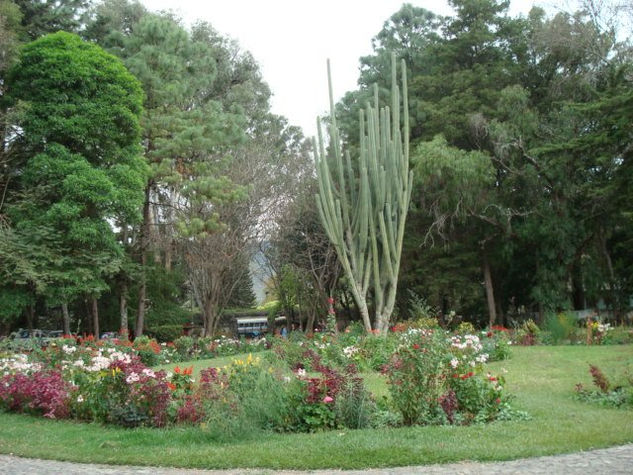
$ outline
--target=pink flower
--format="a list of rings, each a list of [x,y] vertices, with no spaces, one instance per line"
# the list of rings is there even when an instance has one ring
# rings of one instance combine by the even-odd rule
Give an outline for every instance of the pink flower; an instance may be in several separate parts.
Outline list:
[[[333,398],[329,396],[326,396],[323,400],[324,403],[329,403],[333,402]]]

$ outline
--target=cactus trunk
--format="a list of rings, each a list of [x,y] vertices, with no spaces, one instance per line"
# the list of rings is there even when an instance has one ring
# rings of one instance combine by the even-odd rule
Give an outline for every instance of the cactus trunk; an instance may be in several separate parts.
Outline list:
[[[392,76],[391,107],[379,108],[378,89],[374,86],[374,104],[368,104],[359,117],[360,139],[358,160],[353,163],[348,153],[343,154],[339,131],[335,119],[330,69],[328,64],[328,75],[330,98],[329,148],[326,152],[320,125],[315,150],[319,191],[316,200],[322,223],[329,238],[335,247],[366,329],[372,329],[367,300],[368,290],[373,289],[375,313],[373,327],[383,333],[387,331],[395,303],[405,222],[411,196],[412,174],[409,170],[409,125],[405,65],[402,61],[402,102],[397,82],[395,55],[392,55]],[[401,102],[403,111],[402,130],[400,116]]]

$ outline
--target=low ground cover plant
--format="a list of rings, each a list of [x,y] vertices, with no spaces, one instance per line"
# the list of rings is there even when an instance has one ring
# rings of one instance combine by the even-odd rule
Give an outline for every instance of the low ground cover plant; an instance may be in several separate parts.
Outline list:
[[[578,383],[575,388],[576,398],[582,401],[599,404],[604,406],[621,407],[633,407],[633,374],[630,367],[620,379],[616,383],[612,383],[599,367],[595,365],[590,365],[589,370],[592,380],[593,388],[587,388],[582,383]]]

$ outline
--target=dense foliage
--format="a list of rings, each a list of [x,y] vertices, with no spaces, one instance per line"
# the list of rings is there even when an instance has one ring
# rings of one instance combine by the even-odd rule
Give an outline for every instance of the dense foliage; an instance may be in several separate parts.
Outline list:
[[[199,324],[208,338],[224,327],[223,312],[230,305],[253,305],[253,268],[262,267],[278,309],[307,333],[325,325],[330,299],[334,299],[339,329],[360,318],[361,313],[319,220],[313,197],[317,190],[309,144],[298,129],[270,112],[270,92],[253,57],[205,22],[186,27],[172,14],[154,13],[132,0],[34,2],[3,0],[0,4],[0,60],[2,139],[0,154],[0,333],[23,327],[46,327],[81,333],[124,330],[176,338],[183,323]],[[580,2],[576,12],[533,10],[526,16],[510,17],[506,0],[450,0],[454,13],[445,17],[407,3],[387,20],[372,41],[373,53],[360,59],[359,91],[349,91],[334,108],[341,142],[352,158],[359,155],[358,113],[372,96],[371,85],[377,84],[379,104],[389,103],[391,53],[407,63],[410,128],[410,166],[414,179],[397,284],[399,290],[392,322],[416,319],[419,305],[449,328],[464,320],[480,327],[502,325],[522,331],[525,341],[574,339],[565,310],[598,309],[604,319],[626,321],[633,292],[631,206],[631,46],[617,21],[628,12],[613,2]],[[381,308],[381,292],[367,291],[368,311]],[[530,318],[544,331],[540,337],[528,330]],[[361,170],[354,161],[350,176]]]

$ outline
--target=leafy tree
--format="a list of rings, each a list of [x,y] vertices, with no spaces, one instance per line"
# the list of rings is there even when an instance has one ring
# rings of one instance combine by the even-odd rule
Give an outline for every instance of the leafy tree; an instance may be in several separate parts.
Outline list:
[[[21,21],[23,29],[24,39],[28,41],[36,39],[44,35],[61,30],[69,32],[77,32],[81,29],[88,8],[90,4],[90,0],[14,0],[14,3],[20,8],[22,15]]]
[[[17,173],[19,188],[8,198],[7,213],[18,241],[27,252],[21,258],[32,266],[42,278],[29,280],[28,285],[46,297],[50,304],[65,304],[83,295],[89,295],[96,309],[96,298],[107,288],[106,277],[115,273],[120,266],[121,250],[110,223],[111,219],[128,224],[138,220],[142,186],[147,171],[145,163],[140,156],[138,119],[141,112],[142,91],[138,82],[115,57],[69,33],[60,32],[43,37],[25,46],[18,64],[9,73],[7,84],[10,98],[24,109],[19,125],[20,134],[12,145],[20,150],[21,161]],[[98,314],[94,313],[94,330],[98,332]]]

